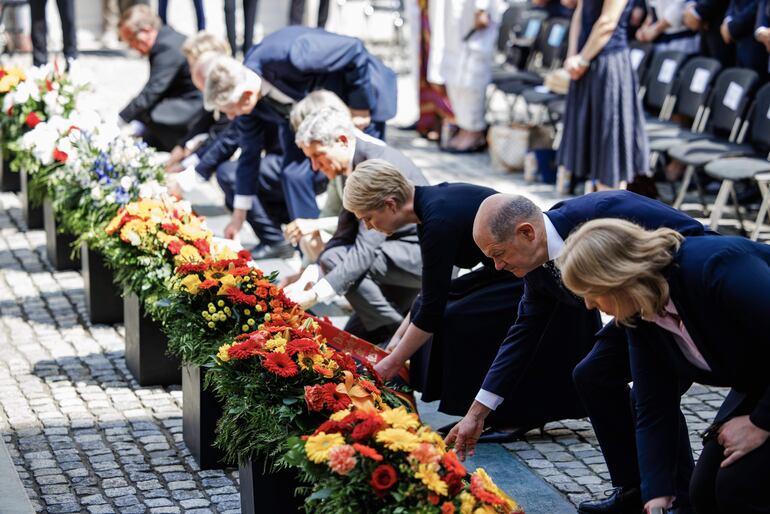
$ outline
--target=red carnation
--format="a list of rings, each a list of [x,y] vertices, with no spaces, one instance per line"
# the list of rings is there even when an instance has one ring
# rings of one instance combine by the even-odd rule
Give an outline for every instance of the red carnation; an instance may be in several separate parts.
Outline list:
[[[287,378],[295,376],[299,373],[299,369],[297,365],[286,353],[275,352],[266,355],[263,361],[263,366],[269,371],[283,378]]]
[[[238,251],[237,256],[241,259],[245,259],[243,260],[250,261],[251,259],[251,253],[247,250],[243,249],[243,250]]]
[[[220,283],[216,280],[212,279],[206,279],[198,285],[199,289],[207,289],[218,286],[219,284]]]
[[[444,502],[446,503],[442,504],[441,510],[441,514],[455,514],[456,510],[455,505],[449,502]]]
[[[201,239],[194,240],[193,244],[198,250],[201,255],[210,255],[210,249],[209,242],[205,239]]]
[[[356,364],[354,360],[349,354],[337,351],[332,355],[332,359],[337,363],[340,369],[351,372],[354,376],[358,376],[357,368]]]
[[[315,430],[314,435],[317,435],[322,432],[327,434],[340,433],[345,434],[350,432],[351,426],[347,423],[342,422],[340,421],[328,420],[324,422]]]
[[[53,90],[53,84],[51,80],[49,79],[47,79],[45,80],[46,90],[49,92]]]
[[[178,240],[174,240],[174,241],[169,242],[167,247],[170,252],[174,255],[175,255],[179,254],[183,246],[186,246],[183,242]]]
[[[0,70],[0,79],[1,79],[8,74],[7,73],[5,70],[1,69]]]
[[[441,462],[444,468],[450,473],[457,475],[461,478],[466,476],[467,472],[466,468],[463,465],[458,459],[456,453],[453,451],[449,451],[442,456]]]
[[[68,154],[56,148],[53,152],[53,159],[58,162],[66,162],[68,158]]]
[[[230,274],[234,276],[245,276],[250,274],[252,269],[253,268],[251,268],[247,266],[240,266],[232,268],[229,272]]]
[[[449,473],[442,478],[448,487],[449,496],[451,497],[455,496],[460,493],[464,486],[462,479],[459,475],[453,473]]]
[[[377,395],[381,394],[381,391],[376,387],[374,383],[373,383],[368,380],[361,378],[359,381],[359,385],[368,392]],[[200,284],[199,287],[203,287]]]
[[[438,504],[440,500],[439,496],[434,493],[430,493],[428,496],[428,500],[433,506],[438,505]]]
[[[205,271],[207,267],[205,263],[187,263],[179,265],[176,269],[177,274],[185,274],[196,273]]]
[[[256,355],[260,354],[264,347],[264,337],[256,336],[240,343],[235,344],[228,349],[228,355],[232,358],[239,359],[246,359]]]
[[[392,488],[397,483],[397,474],[395,468],[389,464],[382,464],[375,468],[371,477],[370,484],[373,488],[375,492],[380,498],[384,496],[386,492]]]
[[[287,345],[286,348],[287,353],[292,356],[300,352],[309,353],[316,353],[319,351],[319,347],[317,343],[311,339],[305,338],[290,341]]]
[[[375,461],[375,462],[379,462],[383,460],[383,457],[375,449],[368,446],[357,443],[353,443],[352,445],[354,449],[355,449],[363,456]]]
[[[161,228],[167,233],[172,235],[177,233],[179,229],[178,225],[174,223],[163,223],[162,225],[161,223]]]
[[[225,292],[228,298],[235,303],[244,304],[253,307],[256,305],[256,298],[252,295],[246,294],[236,287],[230,286]]]
[[[357,441],[364,441],[373,437],[376,433],[385,428],[385,424],[381,417],[376,415],[373,415],[364,420],[360,424],[356,425],[351,433],[352,438]]]
[[[39,115],[35,112],[30,112],[27,116],[25,120],[25,124],[31,129],[34,129],[35,126],[42,121]]]

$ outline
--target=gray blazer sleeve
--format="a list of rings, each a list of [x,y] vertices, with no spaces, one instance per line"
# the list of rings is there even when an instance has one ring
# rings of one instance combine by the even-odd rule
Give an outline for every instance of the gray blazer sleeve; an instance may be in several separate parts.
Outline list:
[[[337,294],[345,294],[351,286],[367,273],[373,262],[377,251],[387,239],[386,235],[375,230],[367,230],[363,224],[359,221],[359,230],[355,242],[349,249],[343,260],[332,270],[325,277]]]

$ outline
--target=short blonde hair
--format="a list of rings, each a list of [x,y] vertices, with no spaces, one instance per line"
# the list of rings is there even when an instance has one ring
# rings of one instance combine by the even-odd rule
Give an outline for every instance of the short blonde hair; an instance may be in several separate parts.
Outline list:
[[[356,213],[380,209],[384,206],[387,199],[393,198],[399,206],[404,205],[414,194],[414,186],[402,173],[389,163],[381,159],[369,159],[358,164],[346,181],[343,194],[343,207],[349,211]]]
[[[124,27],[135,34],[146,28],[150,28],[156,30],[160,29],[161,25],[161,19],[149,5],[143,4],[137,4],[127,9],[121,16],[119,20],[118,27]]]
[[[222,55],[231,55],[231,49],[228,42],[208,31],[201,31],[196,34],[188,38],[183,45],[181,51],[188,60],[197,61],[202,54],[211,52]]]
[[[204,92],[204,107],[208,110],[218,109],[232,102],[237,101],[243,91],[251,89],[259,90],[261,86],[261,77],[230,56],[219,56],[210,60],[204,65],[206,77]]]
[[[290,113],[290,124],[294,132],[298,133],[301,124],[311,114],[324,108],[330,108],[349,113],[347,105],[333,92],[326,90],[317,90],[312,92],[295,104]]]
[[[582,296],[611,296],[617,304],[624,299],[630,301],[642,316],[652,316],[662,311],[669,298],[669,287],[663,272],[673,261],[673,255],[680,247],[684,236],[671,229],[665,228],[649,231],[631,222],[619,219],[597,219],[585,223],[566,240],[564,248],[556,263],[560,269],[565,285],[576,294]],[[617,319],[620,323],[630,324],[631,319]]]

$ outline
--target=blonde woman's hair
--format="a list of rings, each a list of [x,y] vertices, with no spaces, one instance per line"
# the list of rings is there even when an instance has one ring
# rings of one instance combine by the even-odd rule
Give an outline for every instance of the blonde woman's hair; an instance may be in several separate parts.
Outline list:
[[[134,34],[136,34],[145,28],[149,28],[157,30],[161,28],[161,19],[149,5],[143,4],[138,4],[127,9],[121,16],[119,20],[118,27],[124,27]]]
[[[403,205],[414,195],[414,186],[402,173],[389,163],[381,159],[369,159],[358,164],[346,181],[343,194],[343,207],[354,213],[380,209],[385,205],[385,201],[390,198],[394,199],[399,207]]]
[[[632,303],[638,312],[645,316],[652,316],[662,311],[669,298],[669,287],[663,271],[672,263],[674,253],[679,249],[684,236],[671,229],[665,228],[649,231],[631,222],[618,219],[598,219],[587,222],[569,236],[561,254],[556,263],[560,269],[565,285],[576,294],[582,296],[610,296],[617,304],[624,300]],[[617,319],[621,323],[630,324],[631,319]]]
[[[187,59],[193,61],[197,61],[202,54],[212,52],[221,55],[231,55],[231,49],[228,42],[208,31],[201,31],[186,40],[182,47],[182,52]]]
[[[310,115],[322,109],[327,108],[335,109],[341,112],[349,114],[349,110],[346,104],[333,92],[326,90],[317,90],[312,92],[295,104],[291,111],[289,120],[291,127],[295,134],[299,132],[299,128],[303,121]]]

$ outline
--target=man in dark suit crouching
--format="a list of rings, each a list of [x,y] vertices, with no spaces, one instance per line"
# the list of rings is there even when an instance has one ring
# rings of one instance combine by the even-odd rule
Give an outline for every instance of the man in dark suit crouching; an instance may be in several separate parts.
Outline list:
[[[187,61],[181,50],[186,37],[165,25],[161,26],[161,20],[148,5],[136,5],[127,10],[121,17],[118,27],[121,38],[133,49],[150,59],[150,77],[142,90],[119,114],[121,120],[132,125],[135,134],[141,135],[149,145],[163,151],[169,151],[184,141],[189,125],[204,113],[201,93],[197,90],[192,81]]]

